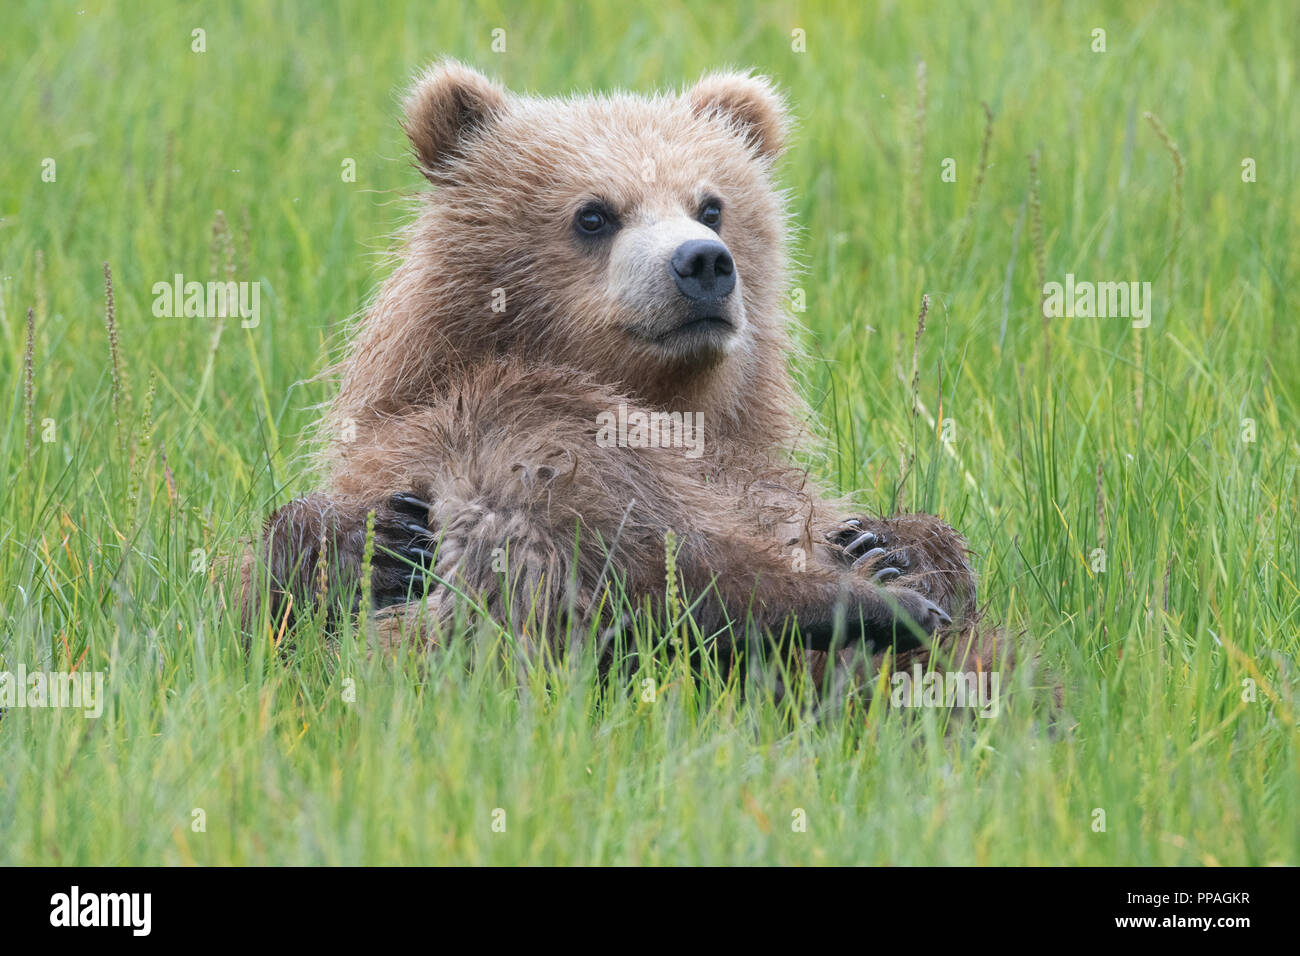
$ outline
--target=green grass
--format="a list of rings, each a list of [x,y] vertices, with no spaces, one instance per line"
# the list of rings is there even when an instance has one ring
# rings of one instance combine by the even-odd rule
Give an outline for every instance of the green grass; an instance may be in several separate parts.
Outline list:
[[[5,147],[0,162],[0,328],[8,414],[0,427],[0,668],[102,670],[109,700],[97,721],[65,710],[12,709],[0,721],[0,862],[86,864],[450,862],[1300,864],[1300,751],[1296,731],[1300,618],[1300,342],[1293,285],[1300,263],[1297,11],[1285,0],[1233,5],[1085,4],[839,5],[824,12],[762,4],[755,13],[663,0],[635,10],[604,3],[552,20],[522,4],[361,4],[350,12],[279,3],[183,8],[88,2],[9,4],[0,61]],[[848,705],[813,721],[659,659],[603,693],[584,655],[561,667],[524,666],[487,630],[447,653],[390,660],[302,635],[288,666],[262,645],[245,654],[216,600],[217,564],[271,507],[310,487],[301,440],[329,383],[307,381],[335,355],[340,331],[385,274],[381,255],[420,181],[406,161],[395,98],[414,68],[441,53],[467,59],[519,89],[661,88],[721,65],[756,66],[786,88],[801,127],[783,166],[798,222],[807,388],[832,443],[820,474],[873,508],[920,507],[941,513],[973,540],[989,615],[1018,630],[1065,690],[1065,712],[1053,730],[1028,672],[998,718],[971,722]],[[261,327],[153,317],[151,285],[175,274],[216,279],[229,258],[239,277],[263,282]],[[1048,279],[1150,280],[1157,308],[1149,329],[1118,319],[1041,319],[1039,261]],[[103,263],[112,265],[125,397],[115,414],[104,306]],[[34,308],[34,447],[24,454],[26,309]],[[920,409],[911,413],[913,342],[923,293],[931,300],[917,355]],[[995,114],[981,194],[972,206],[985,127],[984,100]],[[1178,194],[1175,161],[1144,112],[1167,128],[1186,168]],[[925,61],[925,116],[917,121],[917,61]],[[507,53],[489,52],[493,27],[506,29]],[[1093,28],[1106,28],[1107,53],[1091,52]],[[206,29],[206,53],[190,52],[192,29]],[[807,53],[791,52],[793,28],[806,30]],[[957,183],[941,181],[943,158],[956,159]],[[1036,215],[1028,155],[1039,154]],[[1242,158],[1256,160],[1257,182],[1242,182]],[[941,442],[937,416],[954,422],[951,445]],[[212,233],[220,209],[233,251]],[[43,158],[56,159],[56,182],[41,181]],[[356,183],[341,181],[343,159],[356,160]]]

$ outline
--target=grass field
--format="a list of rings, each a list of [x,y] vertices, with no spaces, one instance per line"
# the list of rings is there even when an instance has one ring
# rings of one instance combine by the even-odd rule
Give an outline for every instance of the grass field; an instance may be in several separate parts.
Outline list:
[[[1234,5],[981,3],[792,5],[596,4],[553,18],[527,4],[177,5],[11,2],[0,57],[5,146],[0,162],[0,324],[7,413],[0,427],[0,668],[103,674],[104,713],[11,707],[0,720],[0,864],[471,863],[1300,864],[1300,437],[1300,334],[1294,317],[1300,245],[1297,7],[1283,0]],[[800,128],[782,167],[798,223],[807,390],[832,444],[816,471],[872,509],[932,509],[970,536],[989,617],[1019,631],[1052,674],[1021,672],[997,719],[950,721],[943,712],[831,707],[820,720],[703,681],[665,658],[602,694],[590,660],[515,668],[508,643],[480,636],[444,653],[391,660],[303,635],[287,665],[264,643],[246,653],[215,599],[219,564],[274,506],[311,487],[303,436],[331,385],[309,380],[337,354],[340,333],[385,275],[382,255],[422,182],[407,161],[396,97],[416,67],[445,53],[534,92],[677,86],[718,65],[754,66],[786,89]],[[153,283],[224,275],[262,283],[261,324],[153,316]],[[1043,318],[1042,287],[1065,278],[1152,283],[1149,327],[1122,318]],[[1062,685],[1065,711],[1051,726],[1043,684]],[[104,263],[112,267],[115,364],[106,317]],[[658,681],[655,701],[640,694],[646,672]]]

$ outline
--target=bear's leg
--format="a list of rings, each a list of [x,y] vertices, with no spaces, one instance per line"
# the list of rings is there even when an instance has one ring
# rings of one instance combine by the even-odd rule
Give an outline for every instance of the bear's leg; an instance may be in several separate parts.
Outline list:
[[[969,550],[963,537],[937,517],[923,513],[909,513],[886,518],[852,517],[830,528],[824,536],[842,562],[855,571],[878,581],[894,581],[916,589],[934,601],[957,622],[952,630],[959,630],[974,620],[976,608],[976,579],[967,557]]]
[[[511,462],[509,476],[484,475],[484,486],[466,496],[431,494],[433,505],[408,492],[393,496],[391,504],[430,528],[422,547],[438,556],[428,562],[433,585],[425,601],[390,609],[379,621],[383,644],[437,643],[457,606],[505,624],[525,643],[541,635],[557,646],[569,635],[580,636],[592,623],[604,627],[612,608],[600,590],[610,567],[623,578],[634,604],[648,598],[653,609],[664,610],[664,528],[647,528],[634,507],[622,509],[632,515],[631,532],[600,519],[618,517],[618,502],[644,502],[653,491],[647,487],[614,488],[610,501],[588,484],[570,505],[563,485],[551,485],[536,511],[528,505],[528,496],[501,495],[525,468]],[[754,633],[747,642],[789,650],[797,624],[801,647],[825,651],[836,640],[902,650],[921,646],[925,636],[951,620],[941,608],[914,589],[876,582],[842,569],[792,570],[786,555],[737,531],[724,534],[699,528],[678,531],[680,547],[675,556],[684,600],[698,599],[693,615],[705,634],[752,623]],[[579,500],[585,509],[579,540],[588,542],[575,553],[573,530],[553,525],[553,514],[575,514]],[[595,542],[617,543],[622,532],[626,551],[644,556],[630,563],[595,546]],[[723,516],[735,505],[732,499],[721,493],[699,513]],[[674,481],[663,473],[654,476],[660,492]],[[696,497],[714,492],[702,483],[689,492]],[[484,506],[486,488],[495,494],[495,506]],[[729,656],[736,648],[728,635],[722,648]],[[745,525],[737,514],[735,528]]]
[[[1015,646],[1003,630],[980,624],[977,606],[976,578],[968,560],[969,549],[963,537],[936,516],[913,512],[887,518],[863,516],[850,518],[829,527],[824,534],[835,560],[872,579],[907,584],[933,600],[954,619],[938,633],[938,639],[923,647],[901,648],[892,663],[894,670],[907,670],[915,662],[962,671],[1002,671],[1004,678],[1015,664]],[[841,651],[834,663],[835,682],[869,687],[880,664],[880,654],[872,664],[850,651]],[[813,654],[809,659],[811,674],[820,687],[828,675],[829,655]]]
[[[432,561],[433,555],[424,548],[428,530],[413,523],[409,512],[386,501],[369,507],[314,493],[288,503],[268,517],[256,546],[248,550],[242,558],[239,602],[241,621],[246,634],[257,627],[265,600],[273,630],[290,627],[300,616],[310,616],[322,601],[328,604],[331,624],[340,613],[356,613],[360,595],[368,512],[375,510],[371,583],[374,604],[380,608],[402,603],[421,593],[422,567]]]
[[[875,582],[838,561],[820,560],[795,568],[775,537],[756,522],[754,504],[736,481],[718,480],[676,447],[632,447],[602,440],[597,425],[610,408],[623,408],[627,397],[587,382],[575,387],[571,370],[507,365],[482,370],[460,382],[437,404],[385,419],[350,445],[330,476],[335,499],[316,500],[273,518],[269,559],[275,588],[310,606],[316,568],[325,566],[327,579],[339,578],[349,598],[356,594],[367,509],[374,508],[398,579],[391,587],[375,581],[375,595],[417,593],[397,572],[428,571],[430,593],[385,615],[397,625],[422,612],[444,626],[457,611],[488,617],[527,641],[546,641],[558,650],[573,634],[604,627],[626,608],[608,606],[624,592],[635,610],[646,605],[662,619],[665,609],[666,541],[672,531],[681,595],[699,602],[692,612],[704,633],[730,635],[727,622],[752,622],[756,630],[789,642],[794,621],[807,647],[829,647],[836,633],[880,647],[919,641],[950,619],[941,606],[902,581]],[[652,408],[627,411],[651,419]],[[364,503],[359,507],[341,506],[342,499]]]
[[[400,493],[366,506],[317,493],[290,502],[268,518],[258,547],[244,559],[241,608],[246,633],[256,628],[263,596],[268,597],[272,631],[282,630],[326,602],[332,620],[357,611],[368,512],[375,511],[371,590],[383,643],[431,643],[466,597],[517,633],[525,632],[531,614],[534,629],[553,632],[566,621],[580,628],[591,623],[591,601],[607,563],[626,571],[626,563],[588,552],[573,568],[572,533],[563,534],[526,508],[495,514],[476,504],[457,509],[455,501],[442,501],[439,513],[414,493]],[[851,643],[855,635],[878,649],[891,645],[901,652],[919,647],[921,636],[910,630],[914,621],[924,634],[951,622],[943,601],[960,608],[943,576],[965,565],[960,538],[935,518],[915,515],[872,522],[879,542],[892,542],[906,573],[881,575],[877,563],[863,562],[857,575],[847,573],[877,539],[860,540],[867,529],[861,519],[847,523],[837,533],[857,532],[840,545],[843,569],[791,571],[785,556],[771,550],[768,542],[730,534],[720,541],[717,532],[682,531],[678,565],[686,594],[702,598],[695,612],[705,630],[751,619],[767,640],[776,635],[788,642],[796,621],[806,650],[826,651],[839,629]],[[634,562],[631,594],[650,596],[652,605],[662,607],[662,550],[654,560]],[[507,546],[516,586],[512,597],[501,589],[501,577],[489,556],[499,553]],[[734,502],[721,493],[704,513],[724,515]],[[620,528],[591,528],[591,537],[617,542]],[[643,555],[662,540],[663,528],[634,548]],[[593,509],[590,495],[581,498],[592,514],[616,514],[608,501]],[[930,564],[918,568],[908,559],[920,545]],[[630,501],[650,488],[623,488]],[[546,495],[547,512],[556,504],[554,488]]]

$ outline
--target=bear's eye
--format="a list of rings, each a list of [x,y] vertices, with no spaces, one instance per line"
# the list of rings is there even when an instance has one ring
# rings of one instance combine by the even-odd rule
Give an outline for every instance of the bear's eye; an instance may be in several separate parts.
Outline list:
[[[612,212],[602,203],[594,202],[585,205],[578,211],[575,217],[575,227],[579,233],[585,236],[599,236],[613,230],[615,222]]]
[[[701,223],[716,231],[720,227],[722,218],[722,211],[720,201],[713,199],[709,199],[701,207],[698,218]]]

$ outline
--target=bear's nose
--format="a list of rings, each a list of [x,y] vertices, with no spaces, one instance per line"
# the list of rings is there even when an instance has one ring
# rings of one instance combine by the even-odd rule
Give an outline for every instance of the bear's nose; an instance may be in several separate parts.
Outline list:
[[[678,289],[688,298],[696,302],[718,302],[731,293],[735,285],[734,262],[725,245],[718,240],[689,240],[678,247],[671,257],[670,269]]]

